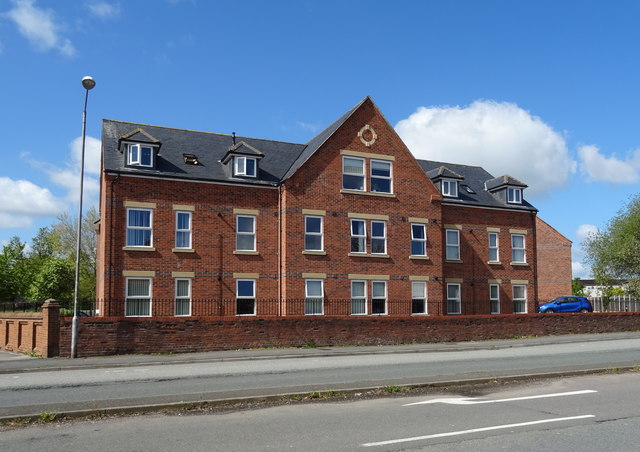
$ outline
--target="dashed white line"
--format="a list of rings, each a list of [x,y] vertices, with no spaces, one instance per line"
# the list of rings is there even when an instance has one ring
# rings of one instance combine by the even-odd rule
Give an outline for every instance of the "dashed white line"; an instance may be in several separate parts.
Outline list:
[[[402,406],[411,406],[415,405],[440,403],[462,405],[484,404],[528,400],[557,397],[579,395],[594,393],[598,392],[594,390],[579,390],[581,391],[576,391],[528,396],[491,400],[481,400],[473,398],[441,398],[407,404]]]

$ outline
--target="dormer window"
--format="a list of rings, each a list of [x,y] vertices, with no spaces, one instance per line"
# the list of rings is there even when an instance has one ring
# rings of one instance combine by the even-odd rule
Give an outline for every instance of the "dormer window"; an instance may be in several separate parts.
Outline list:
[[[443,179],[441,182],[442,195],[448,197],[458,197],[458,180],[453,180]]]
[[[149,167],[153,167],[153,147],[139,144],[129,144],[127,147],[127,165]]]
[[[507,201],[508,203],[517,204],[522,204],[522,190],[523,189],[519,188],[508,187],[507,190]]]
[[[239,176],[256,177],[256,167],[257,169],[256,159],[242,156],[235,156],[234,159],[234,175]]]

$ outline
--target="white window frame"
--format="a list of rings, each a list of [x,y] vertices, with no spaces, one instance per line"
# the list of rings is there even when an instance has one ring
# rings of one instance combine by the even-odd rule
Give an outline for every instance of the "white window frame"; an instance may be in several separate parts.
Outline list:
[[[154,153],[154,149],[152,146],[141,144],[127,144],[127,165],[132,166],[153,167]],[[150,153],[150,160],[149,164],[143,164],[142,153],[143,148],[149,149]],[[135,149],[136,157],[133,156]]]
[[[370,187],[372,193],[378,193],[393,194],[393,166],[392,162],[387,160],[383,160],[371,159],[369,163],[370,163]],[[374,163],[378,163],[389,166],[389,176],[373,175],[373,169]],[[389,191],[382,191],[373,189],[374,186],[373,181],[374,179],[387,180],[389,181]]]
[[[126,277],[125,280],[125,304],[124,309],[125,317],[152,317],[152,278],[144,277]],[[130,301],[128,300],[139,300],[141,301],[148,300],[148,314],[127,314],[128,310]],[[129,295],[129,281],[148,281],[148,295]]]
[[[187,317],[192,315],[192,278],[175,278],[174,289],[174,315],[178,317]],[[186,282],[187,282],[188,291],[187,295],[179,295],[178,290],[179,282]],[[188,313],[178,313],[179,309],[178,308],[179,304],[182,305],[186,301],[188,304]]]
[[[345,190],[349,190],[366,192],[367,188],[366,181],[366,176],[367,172],[366,167],[366,159],[350,156],[343,156],[342,163],[342,188]],[[362,173],[347,172],[345,168],[345,161],[349,159],[350,160],[356,160],[362,162]],[[345,187],[345,181],[344,176],[362,177],[362,189],[354,188],[349,188]]]
[[[513,204],[522,204],[522,189],[520,188],[508,187],[507,190],[507,202]]]
[[[496,232],[489,232],[488,234],[489,262],[499,262],[499,234]],[[492,246],[492,237],[495,238],[495,242]],[[495,254],[495,258],[492,258],[492,252],[496,253]]]
[[[386,221],[373,220],[370,222],[371,234],[371,254],[382,255],[387,255],[387,226]],[[382,224],[383,228],[383,236],[374,236],[373,227],[374,229],[374,224]],[[382,252],[374,252],[374,241],[381,242],[384,244],[383,248],[384,248]],[[365,245],[365,252],[366,250],[366,243]]]
[[[447,300],[447,314],[458,315],[462,313],[461,306],[461,283],[447,283],[446,286],[447,294],[446,292]],[[457,297],[450,297],[449,287],[457,287]],[[455,306],[457,310],[450,309]]]
[[[513,302],[513,314],[527,314],[527,286],[520,284],[515,284],[512,286]],[[516,297],[516,289],[522,289],[523,293],[523,297]],[[518,303],[522,303],[523,310],[521,311],[517,310]]]
[[[133,208],[131,207],[126,209],[126,231],[125,242],[127,247],[153,248],[153,209],[143,208]],[[140,211],[149,212],[149,226],[132,226],[129,224],[130,218],[130,213],[133,211]],[[129,242],[129,230],[136,231],[140,230],[143,231],[150,231],[149,240],[149,245],[142,244],[142,245]]]
[[[351,298],[350,299],[350,310],[351,315],[367,315],[368,310],[367,307],[368,304],[367,299],[367,284],[366,280],[351,280],[350,291]],[[363,289],[363,295],[359,296],[354,296],[354,284],[362,285]],[[354,300],[364,307],[363,312],[354,312]]]
[[[387,281],[373,280],[371,283],[371,315],[387,315],[388,311],[388,299],[387,292],[388,288]],[[384,294],[381,296],[375,296],[374,286],[380,287],[381,285],[384,289]],[[381,300],[383,304],[383,308],[382,312],[376,312],[375,306],[380,303]]]
[[[350,221],[350,253],[359,254],[367,254],[367,227],[366,220],[362,219],[353,219],[353,217]],[[363,234],[354,234],[353,223],[363,223]],[[352,243],[354,239],[358,239],[358,244],[362,240],[363,247],[362,245],[362,250],[357,251],[353,251]]]
[[[499,284],[489,284],[489,289],[490,311],[491,314],[500,314],[500,288]],[[493,292],[495,288],[495,295]]]
[[[410,256],[427,256],[427,242],[426,225],[421,223],[411,223],[411,237]],[[414,242],[418,244],[421,244],[423,249],[423,253],[419,254],[413,254],[413,246]],[[423,237],[421,238],[414,236],[414,227],[418,227],[422,229],[422,233]]]
[[[448,197],[458,197],[458,181],[450,179],[442,179],[441,183],[442,191],[442,195]]]
[[[446,260],[453,261],[457,261],[461,260],[460,245],[460,231],[456,229],[445,229],[445,254]],[[450,257],[449,249],[455,250],[455,257]],[[449,239],[450,235],[456,237],[455,242],[450,242]]]
[[[305,311],[305,315],[324,315],[324,279],[305,279],[305,302],[304,307]],[[309,293],[309,283],[320,283],[320,296],[313,295]],[[312,309],[318,307],[319,304],[319,313],[317,309]]]
[[[234,159],[234,175],[237,176],[256,177],[257,171],[257,159],[249,157],[243,156],[235,156]],[[253,172],[249,172],[247,162],[252,160],[253,164]]]
[[[324,220],[323,216],[305,215],[304,220],[305,235],[304,240],[304,251],[324,251]],[[320,247],[317,249],[307,247],[307,236],[320,236]],[[309,219],[319,219],[320,223],[320,232],[310,232],[307,227]]]
[[[236,316],[256,316],[257,305],[256,292],[257,292],[256,285],[256,279],[236,279]],[[238,304],[240,300],[253,300],[253,313],[238,313]],[[239,295],[239,286],[241,282],[251,282],[252,284],[253,293],[251,296],[247,295]]]
[[[256,224],[257,220],[255,215],[236,215],[236,251],[244,252],[256,252]],[[239,236],[253,236],[253,244],[252,249],[243,249],[239,248]],[[253,230],[249,232],[239,231],[239,226],[240,218],[252,218]]]
[[[176,211],[175,219],[176,219],[175,247],[175,248],[180,249],[192,249],[192,212],[188,211]],[[180,215],[187,215],[188,219],[188,228],[179,228],[179,219]],[[186,234],[188,238],[188,242],[187,246],[179,246],[179,242],[178,237],[179,233]]]
[[[427,299],[427,281],[411,281],[411,315],[424,315],[428,314]],[[422,303],[422,310],[418,310],[414,309],[417,303]],[[420,295],[416,296],[417,292]]]
[[[526,236],[523,234],[511,234],[512,256],[512,263],[522,264],[527,262],[526,257]],[[517,236],[522,238],[522,246],[518,247],[515,245],[514,240]],[[520,260],[517,255],[520,251],[522,255],[522,259]]]

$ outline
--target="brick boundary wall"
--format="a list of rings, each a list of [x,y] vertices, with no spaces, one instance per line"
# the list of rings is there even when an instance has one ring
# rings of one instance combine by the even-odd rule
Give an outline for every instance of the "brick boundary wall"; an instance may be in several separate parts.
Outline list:
[[[42,307],[42,312],[0,312],[0,349],[20,353],[35,353],[43,357],[52,357],[60,355],[58,346],[60,333],[59,304],[52,300],[47,300]]]
[[[469,341],[534,336],[640,331],[640,313],[592,313],[588,314],[543,314],[475,316],[417,317],[405,318],[393,317],[359,318],[344,317],[310,318],[306,317],[221,319],[167,317],[152,319],[95,318],[79,318],[78,357],[141,353],[180,353],[272,347],[378,345]],[[60,356],[70,356],[71,318],[60,318]]]

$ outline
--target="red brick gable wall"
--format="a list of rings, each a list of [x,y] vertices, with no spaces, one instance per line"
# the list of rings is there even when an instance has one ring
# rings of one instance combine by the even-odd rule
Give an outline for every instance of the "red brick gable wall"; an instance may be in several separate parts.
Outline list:
[[[326,274],[324,285],[326,298],[347,300],[350,296],[349,274],[380,275],[389,277],[387,287],[389,299],[411,300],[411,276],[423,276],[431,278],[427,285],[430,301],[441,300],[441,287],[432,278],[441,274],[441,236],[438,224],[440,220],[440,195],[405,145],[370,100],[366,100],[353,114],[284,185],[283,205],[285,230],[284,241],[284,293],[291,298],[305,298],[304,273]],[[393,196],[382,196],[370,193],[348,193],[342,190],[342,151],[357,152],[365,155],[393,157]],[[350,214],[379,215],[387,216],[387,257],[350,257]],[[323,211],[325,255],[304,254],[304,209]],[[410,259],[411,226],[410,217],[429,219],[427,226],[428,243],[427,248],[428,259]],[[376,132],[377,138],[371,146],[366,146],[357,134],[367,125]],[[366,156],[367,189],[369,185],[370,158]],[[367,233],[370,240],[370,220],[366,219]]]
[[[549,301],[560,296],[572,294],[572,267],[571,250],[572,242],[538,217],[536,224],[538,239],[538,245],[537,249],[538,259],[538,271],[540,298],[541,302]]]

